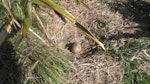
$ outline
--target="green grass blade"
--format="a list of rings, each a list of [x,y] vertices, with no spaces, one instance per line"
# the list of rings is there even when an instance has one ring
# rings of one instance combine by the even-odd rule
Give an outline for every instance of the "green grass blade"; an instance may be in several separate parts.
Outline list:
[[[36,63],[35,61],[35,63],[27,73],[26,76],[26,78],[23,84],[27,84],[27,83],[29,79],[28,77],[32,74],[32,72],[35,68],[39,62],[38,60]]]
[[[34,3],[47,8],[51,8],[49,6],[39,0],[32,0],[32,3]]]
[[[29,30],[29,29],[32,24],[32,4],[31,0],[28,0],[27,4],[25,4],[27,5],[23,7],[27,7],[25,9],[25,18],[23,20],[23,24],[22,35],[23,37],[27,35],[26,34]]]
[[[101,42],[89,31],[82,25],[78,22],[77,21],[71,14],[63,9],[57,4],[52,0],[33,0],[33,2],[42,6],[54,9],[56,11],[60,14],[67,18],[68,19],[72,22],[76,24],[77,26],[78,27],[90,38],[93,40],[105,50],[106,50],[102,42]]]
[[[22,40],[26,35],[29,30],[30,26],[31,28],[32,22],[32,4],[31,0],[28,0],[28,1],[25,7],[26,7],[24,11],[26,12],[24,12],[25,14],[25,18],[23,19],[23,23],[22,27],[21,36],[19,36],[17,40],[15,45],[14,50],[16,50],[19,45],[20,44]]]
[[[33,0],[33,3],[35,3],[42,6],[54,9],[56,11],[60,14],[64,16],[72,22],[74,22],[75,24],[76,20],[71,14],[70,14],[63,9],[57,4],[52,0]]]
[[[87,36],[93,40],[99,45],[103,48],[102,49],[106,50],[103,44],[104,43],[102,43],[89,31],[82,25],[79,23],[77,22],[75,23],[77,27],[81,29]]]
[[[2,3],[4,7],[8,10],[9,10],[9,4],[8,0],[2,0]]]

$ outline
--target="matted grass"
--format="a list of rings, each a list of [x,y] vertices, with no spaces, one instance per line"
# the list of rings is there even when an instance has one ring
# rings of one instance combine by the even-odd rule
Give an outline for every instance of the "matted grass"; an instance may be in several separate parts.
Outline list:
[[[74,4],[73,1],[58,1],[58,3],[62,5],[62,6],[74,15],[80,21],[90,29],[95,35],[103,40],[108,51],[107,52],[103,52],[93,43],[89,40],[84,37],[85,36],[79,33],[81,32],[75,28],[77,27],[73,27],[67,24],[64,26],[63,25],[60,20],[53,20],[52,23],[56,21],[60,23],[60,26],[54,25],[49,25],[49,28],[55,28],[53,32],[54,34],[56,29],[56,32],[58,27],[59,29],[61,24],[61,26],[66,28],[62,31],[65,32],[69,32],[67,33],[61,33],[61,36],[56,36],[59,38],[53,38],[56,43],[62,48],[66,50],[65,46],[63,45],[66,45],[75,41],[80,41],[82,44],[82,50],[79,54],[75,54],[71,58],[73,61],[78,70],[72,73],[73,77],[71,78],[72,82],[72,83],[87,84],[94,84],[92,83],[101,84],[117,84],[126,83],[130,84],[139,83],[137,84],[144,83],[149,83],[149,70],[148,72],[149,58],[146,56],[149,56],[149,54],[143,54],[143,51],[149,52],[149,34],[147,30],[148,30],[149,26],[144,26],[137,20],[139,19],[134,17],[128,16],[128,12],[131,13],[130,11],[131,9],[133,12],[133,15],[135,15],[135,11],[137,12],[142,10],[143,16],[147,17],[148,6],[145,7],[145,11],[144,9],[135,9],[133,5],[129,5],[132,1],[132,0],[128,4],[128,0],[104,0],[97,0],[87,1],[83,2],[92,10],[90,10],[85,6],[81,4]],[[143,66],[147,68],[143,70],[141,68]],[[140,5],[139,1],[135,2],[135,3]],[[50,29],[50,36],[53,36]],[[138,56],[140,55],[142,56],[137,59],[136,57]],[[146,22],[148,22],[149,18],[147,18]],[[72,32],[74,31],[78,31],[78,33]],[[141,15],[140,20],[145,18],[142,19],[142,16]],[[143,4],[142,0],[140,4]],[[149,4],[146,1],[145,4]],[[55,19],[58,16],[54,16]],[[70,37],[74,37],[71,40]],[[123,8],[120,8],[120,4],[121,6]],[[129,7],[133,7],[133,10],[131,8]],[[146,13],[144,15],[144,10]],[[62,38],[65,37],[66,39]],[[140,23],[135,23],[138,22]]]
[[[99,47],[84,35],[75,26],[75,25],[68,22],[64,24],[60,17],[55,14],[55,12],[40,7],[36,9],[38,14],[45,19],[42,21],[44,25],[49,38],[53,44],[57,45],[57,47],[52,47],[48,48],[35,36],[31,32],[19,47],[16,53],[15,52],[12,56],[16,55],[18,60],[17,65],[15,64],[13,69],[15,73],[10,71],[11,69],[9,69],[11,77],[1,74],[1,75],[7,78],[1,83],[6,83],[6,79],[15,84],[16,80],[22,83],[37,83],[46,84],[53,83],[57,84],[61,83],[78,84],[136,84],[149,84],[150,76],[150,55],[149,29],[149,25],[143,26],[143,24],[150,21],[147,16],[148,12],[145,14],[143,9],[136,8],[136,6],[132,3],[139,4],[142,8],[148,9],[147,6],[140,5],[140,0],[136,2],[134,2],[127,0],[98,0],[84,1],[84,4],[79,3],[75,3],[76,0],[64,1],[57,1],[61,6],[70,12],[83,24],[97,36],[95,37],[102,38],[107,50],[106,52],[102,51]],[[80,42],[82,46],[82,52],[75,54],[71,53],[69,49],[69,45],[76,41]],[[136,18],[135,12],[142,11],[144,12],[139,12],[148,18],[142,24],[140,20],[143,20],[143,16]],[[41,36],[44,40],[47,39],[44,34],[40,34],[42,29],[36,30],[33,28],[34,31]],[[19,73],[21,73],[21,78],[20,76],[16,77],[16,72],[16,70],[19,66]],[[74,70],[70,73],[72,63],[73,63],[76,68],[76,70]],[[6,57],[8,52],[2,54],[3,47],[0,54],[1,55]],[[4,62],[2,61],[1,65],[5,65],[9,64],[9,61]],[[72,62],[71,62],[63,57],[65,56],[59,53],[64,53],[66,58],[67,56]],[[40,27],[38,22],[34,24],[34,27]],[[5,68],[7,69],[9,67],[6,67],[0,71],[4,72]],[[130,11],[133,6],[135,8],[130,12]],[[9,59],[4,57],[3,60]],[[9,74],[9,71],[4,73]],[[150,3],[144,2],[148,5]]]

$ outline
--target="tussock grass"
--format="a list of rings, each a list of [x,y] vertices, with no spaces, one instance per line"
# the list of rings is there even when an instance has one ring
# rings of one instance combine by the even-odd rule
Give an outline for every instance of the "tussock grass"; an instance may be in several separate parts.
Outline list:
[[[15,52],[14,47],[16,43],[16,38],[17,40],[19,35],[20,37],[20,33],[16,33],[21,30],[20,29],[14,28],[12,26],[12,31],[10,35],[7,37],[9,37],[4,44],[0,46],[0,54],[1,58],[0,59],[0,63],[2,66],[0,69],[1,73],[0,74],[1,79],[0,83],[3,84],[9,84],[7,83],[16,84],[38,84],[36,83],[43,84],[60,84],[60,83],[64,84],[69,83],[68,76],[69,76],[69,72],[73,69],[73,65],[64,55],[57,51],[60,50],[53,45],[53,47],[50,47],[46,45],[38,38],[33,34],[28,34],[26,40],[23,40],[22,45],[17,45],[16,51]],[[22,25],[22,19],[24,19],[24,12],[20,7],[20,1],[16,0],[17,1],[11,1],[13,9],[13,12],[15,16],[15,20],[16,18]],[[0,3],[1,8],[0,13],[0,22],[2,25],[0,28],[3,28],[3,26],[10,18],[7,14],[6,10]],[[42,36],[43,36],[46,34],[41,31],[44,29],[38,28],[40,29],[36,29],[37,35]],[[36,25],[40,25],[39,21],[37,21]],[[42,39],[46,40],[50,40],[47,38],[42,38]],[[11,67],[9,66],[12,65]]]
[[[39,39],[33,34],[29,34],[31,35],[27,35],[27,37],[18,48],[15,52],[13,49],[14,39],[18,37],[16,36],[15,36],[8,41],[1,47],[0,48],[0,63],[2,66],[0,69],[0,71],[4,73],[1,73],[0,72],[0,77],[2,77],[0,83],[22,84],[26,84],[30,83],[35,84],[39,83],[40,84],[60,84],[60,83],[64,84],[69,83],[68,76],[69,78],[70,71],[74,69],[73,65],[64,55],[59,52],[58,53],[58,49],[54,47],[48,47],[43,44],[40,39]],[[5,75],[5,74],[9,74],[10,75]],[[34,37],[34,41],[33,39]],[[38,42],[38,46],[37,44]],[[10,63],[11,61],[11,65]]]
[[[14,36],[14,38],[9,39],[10,48],[5,48],[6,45],[9,46],[8,44],[2,46],[2,48],[0,48],[0,56],[2,57],[0,63],[2,63],[2,65],[7,66],[1,68],[7,69],[7,67],[8,66],[11,65],[7,62],[11,61],[16,63],[15,65],[11,64],[12,66],[7,70],[10,70],[9,72],[2,73],[0,74],[1,76],[4,74],[8,74],[10,75],[5,75],[4,79],[0,83],[4,83],[19,84],[31,84],[29,83],[36,84],[60,84],[60,83],[64,84],[69,83],[69,79],[70,71],[74,69],[73,65],[62,53],[58,52],[59,49],[53,46],[54,47],[48,47],[39,39],[33,34],[29,34],[21,44],[16,51],[13,51],[13,47],[14,41],[17,37],[18,36]],[[12,49],[12,51],[8,51],[8,50]],[[3,69],[0,69],[3,72],[4,72]],[[10,56],[12,58],[9,58],[9,54]],[[38,46],[37,44],[38,42]],[[6,63],[8,64],[5,64]]]

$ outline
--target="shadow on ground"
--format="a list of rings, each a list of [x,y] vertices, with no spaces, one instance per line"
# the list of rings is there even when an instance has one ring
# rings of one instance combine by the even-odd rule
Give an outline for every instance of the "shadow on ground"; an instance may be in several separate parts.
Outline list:
[[[0,45],[0,84],[20,84],[20,75],[21,71],[18,66],[17,64],[17,60],[15,50],[14,52],[13,47],[12,45],[9,41],[5,41],[1,47]]]
[[[107,3],[111,6],[111,10],[117,12],[118,12],[123,15],[123,18],[127,19],[133,22],[135,22],[139,25],[128,27],[131,28],[139,28],[143,31],[138,32],[134,34],[121,34],[122,36],[126,38],[129,37],[137,37],[135,38],[144,37],[150,37],[150,1],[146,0],[148,1],[144,0],[146,1],[142,0],[127,0],[123,1],[117,1],[114,3]],[[114,37],[116,36],[111,36]]]

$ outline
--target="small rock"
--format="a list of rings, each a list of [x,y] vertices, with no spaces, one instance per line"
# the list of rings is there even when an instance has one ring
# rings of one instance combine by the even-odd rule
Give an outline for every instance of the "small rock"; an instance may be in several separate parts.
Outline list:
[[[79,53],[81,50],[81,44],[78,42],[76,42],[72,44],[70,48],[70,51],[74,53]]]

